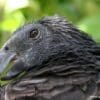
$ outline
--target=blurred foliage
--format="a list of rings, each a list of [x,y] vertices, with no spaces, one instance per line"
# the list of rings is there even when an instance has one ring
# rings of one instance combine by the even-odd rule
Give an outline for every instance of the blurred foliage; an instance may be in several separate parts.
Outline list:
[[[100,0],[0,0],[0,46],[4,43],[14,30],[19,27],[26,23],[36,20],[44,16],[57,14],[62,16],[69,20],[75,24],[82,30],[86,31],[88,33],[98,42],[100,42],[100,7]]]

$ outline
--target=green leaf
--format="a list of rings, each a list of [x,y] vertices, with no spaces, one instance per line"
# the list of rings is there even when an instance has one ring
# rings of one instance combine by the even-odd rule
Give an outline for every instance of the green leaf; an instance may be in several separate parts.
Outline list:
[[[2,22],[1,27],[2,30],[9,31],[9,32],[13,31],[25,22],[25,19],[21,11],[17,11],[13,13],[11,13],[5,16],[5,20]]]
[[[99,14],[91,17],[88,17],[84,19],[80,22],[79,23],[78,25],[80,29],[90,34],[93,38],[95,40],[98,42],[100,42],[100,12]]]

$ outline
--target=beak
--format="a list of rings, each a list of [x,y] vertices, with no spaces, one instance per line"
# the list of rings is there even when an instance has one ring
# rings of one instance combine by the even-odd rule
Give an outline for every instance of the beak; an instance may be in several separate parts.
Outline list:
[[[3,71],[4,72],[5,69],[7,65],[8,65],[15,55],[15,53],[8,51],[4,51],[2,48],[0,51],[0,73],[1,75]]]
[[[4,80],[10,80],[15,77],[18,76],[22,71],[23,73],[26,67],[24,66],[24,62],[16,58],[17,54],[13,52],[3,50],[2,48],[0,51],[0,80],[6,81]],[[10,63],[11,65],[9,70],[7,66],[9,63]],[[5,74],[6,72],[6,76]],[[12,63],[14,64],[11,64]]]

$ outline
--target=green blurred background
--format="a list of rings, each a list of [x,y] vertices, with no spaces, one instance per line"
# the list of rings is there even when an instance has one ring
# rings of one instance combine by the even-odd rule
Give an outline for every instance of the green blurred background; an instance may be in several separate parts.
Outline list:
[[[85,31],[91,35],[95,41],[100,42],[100,0],[0,0],[0,46],[6,41],[15,29],[21,26],[26,23],[28,23],[38,19],[44,16],[57,14],[62,16],[64,17],[76,25],[82,30]]]

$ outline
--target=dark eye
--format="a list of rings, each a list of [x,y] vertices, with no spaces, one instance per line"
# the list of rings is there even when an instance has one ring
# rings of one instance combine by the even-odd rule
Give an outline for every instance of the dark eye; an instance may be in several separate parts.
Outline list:
[[[6,51],[10,49],[9,48],[8,46],[4,46],[6,47],[4,48]]]
[[[39,33],[38,29],[34,29],[30,31],[30,33],[29,37],[32,38],[36,38],[37,37]]]

